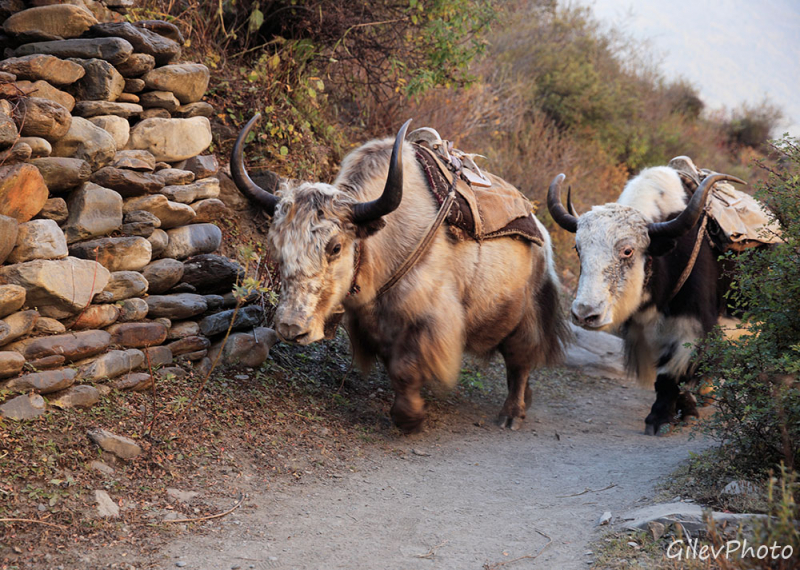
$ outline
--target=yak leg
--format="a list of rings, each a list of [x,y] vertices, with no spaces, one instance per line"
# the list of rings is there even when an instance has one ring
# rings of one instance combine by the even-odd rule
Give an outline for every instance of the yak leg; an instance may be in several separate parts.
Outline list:
[[[505,360],[507,375],[508,395],[498,417],[498,425],[513,430],[519,429],[532,402],[532,391],[528,384],[528,379],[532,366],[525,354],[530,351],[525,351],[523,347],[511,337],[501,345],[500,350]]]
[[[677,412],[681,419],[685,421],[690,417],[699,418],[699,413],[697,409],[697,401],[695,397],[689,390],[685,391],[681,391],[678,397],[676,404]]]
[[[680,392],[676,380],[672,375],[666,374],[659,374],[655,382],[656,401],[653,405],[650,412],[645,421],[646,425],[645,434],[650,435],[658,435],[661,427],[666,424],[672,423],[675,419],[677,411],[677,403]]]

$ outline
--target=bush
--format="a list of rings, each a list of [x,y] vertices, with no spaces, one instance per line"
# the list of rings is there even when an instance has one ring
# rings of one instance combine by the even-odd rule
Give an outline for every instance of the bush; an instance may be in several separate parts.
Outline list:
[[[733,117],[727,127],[728,135],[730,142],[735,145],[756,148],[763,146],[773,134],[783,118],[783,113],[779,108],[765,100],[760,105],[752,106],[746,104],[733,112]]]
[[[702,369],[714,378],[717,412],[706,424],[708,429],[723,442],[723,450],[734,457],[733,462],[746,474],[762,474],[783,462],[791,471],[800,465],[800,323],[800,147],[797,140],[788,137],[772,145],[777,157],[777,167],[761,166],[769,171],[769,178],[756,195],[770,207],[783,226],[782,242],[772,247],[747,250],[736,259],[737,270],[730,300],[744,311],[743,320],[751,332],[734,341],[719,333],[710,337],[702,353]]]

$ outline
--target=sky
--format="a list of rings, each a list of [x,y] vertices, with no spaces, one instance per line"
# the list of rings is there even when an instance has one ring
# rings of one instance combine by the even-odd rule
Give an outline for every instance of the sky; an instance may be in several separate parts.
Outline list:
[[[782,109],[785,118],[775,135],[779,136],[788,131],[792,136],[800,137],[800,0],[576,0],[580,4],[591,6],[599,22],[612,25],[639,40],[648,40],[664,75],[670,80],[681,76],[698,88],[701,98],[710,109],[735,109],[745,102],[754,106],[766,99]]]

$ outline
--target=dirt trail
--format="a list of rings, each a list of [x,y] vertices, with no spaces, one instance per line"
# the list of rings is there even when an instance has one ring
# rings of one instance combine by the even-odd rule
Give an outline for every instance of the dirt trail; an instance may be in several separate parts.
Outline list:
[[[540,399],[534,405],[523,428],[517,432],[502,431],[491,423],[497,402],[482,403],[461,411],[449,425],[417,436],[397,439],[388,449],[368,449],[353,469],[326,478],[276,486],[265,493],[252,483],[244,506],[228,517],[209,523],[203,535],[186,535],[169,545],[159,562],[163,568],[211,569],[477,569],[541,552],[537,559],[525,558],[503,566],[512,570],[588,568],[590,542],[601,535],[595,523],[605,510],[616,515],[653,497],[655,484],[689,455],[708,444],[700,439],[689,441],[688,430],[657,438],[642,435],[643,418],[652,402],[652,392],[618,378],[592,380],[575,387],[569,398]]]

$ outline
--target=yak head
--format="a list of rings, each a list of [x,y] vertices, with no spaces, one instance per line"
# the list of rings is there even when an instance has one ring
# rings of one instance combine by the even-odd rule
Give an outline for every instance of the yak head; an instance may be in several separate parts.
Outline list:
[[[653,257],[664,255],[673,249],[677,239],[686,234],[696,225],[704,209],[708,193],[716,182],[727,180],[744,183],[737,178],[722,174],[708,175],[679,214],[666,221],[656,222],[647,214],[648,206],[641,207],[642,198],[651,202],[667,191],[654,185],[660,174],[663,183],[664,171],[651,173],[654,180],[643,179],[635,184],[636,178],[629,183],[623,197],[633,185],[644,189],[635,207],[621,203],[612,203],[594,207],[580,216],[573,208],[569,191],[566,210],[561,201],[561,187],[565,178],[564,174],[558,175],[550,185],[547,200],[548,209],[556,222],[563,228],[576,234],[575,247],[580,259],[581,270],[577,293],[571,308],[572,319],[578,325],[588,329],[601,330],[613,329],[628,320],[641,305],[649,300],[650,292],[648,281]],[[673,172],[677,190],[672,193],[683,201],[683,188],[678,175]]]
[[[260,205],[272,219],[268,235],[270,254],[279,265],[281,281],[280,299],[275,316],[275,330],[282,340],[305,345],[324,338],[325,323],[343,311],[342,304],[352,287],[359,260],[359,240],[379,230],[384,225],[383,216],[395,210],[401,202],[403,186],[402,146],[410,120],[401,128],[395,140],[384,190],[378,199],[359,203],[350,193],[328,184],[320,183],[281,181],[274,193],[257,186],[246,172],[243,159],[244,142],[253,125],[260,115],[256,115],[244,128],[237,139],[231,157],[231,173],[237,188],[252,201]]]

